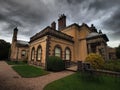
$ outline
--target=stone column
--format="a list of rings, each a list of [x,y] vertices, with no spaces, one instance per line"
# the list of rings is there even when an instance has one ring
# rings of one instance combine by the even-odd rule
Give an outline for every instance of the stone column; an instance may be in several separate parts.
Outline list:
[[[88,47],[88,54],[91,53],[91,44],[89,42]]]

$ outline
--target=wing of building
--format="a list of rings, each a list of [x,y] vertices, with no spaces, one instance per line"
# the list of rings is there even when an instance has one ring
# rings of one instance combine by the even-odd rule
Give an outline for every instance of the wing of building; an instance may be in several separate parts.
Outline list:
[[[13,38],[12,50],[14,54],[11,54],[11,59],[22,59],[22,55],[19,55],[18,52],[21,54],[22,54],[23,47],[28,54],[27,53],[28,60],[29,62],[38,65],[43,65],[44,67],[47,58],[49,57],[47,56],[56,56],[60,57],[64,60],[68,60],[74,62],[80,61],[84,61],[86,57],[89,53],[96,53],[102,55],[105,60],[109,59],[108,58],[107,42],[109,41],[106,35],[101,32],[103,31],[97,31],[97,30],[94,25],[91,25],[90,28],[87,24],[83,23],[82,25],[79,25],[75,23],[71,25],[67,26],[66,25],[66,16],[63,14],[59,17],[58,22],[58,31],[56,28],[56,23],[54,22],[50,25],[52,26],[48,26],[30,38],[29,44],[26,42],[15,40],[16,35],[13,35]],[[14,32],[17,31],[15,28]],[[20,51],[16,51],[18,50],[18,47]],[[15,50],[13,50],[14,47]]]
[[[11,47],[11,52],[10,59],[15,61],[18,60],[19,61],[24,60],[28,60],[28,56],[29,44],[27,41],[17,40],[17,35],[18,31],[17,27],[16,27],[13,32],[13,35]]]

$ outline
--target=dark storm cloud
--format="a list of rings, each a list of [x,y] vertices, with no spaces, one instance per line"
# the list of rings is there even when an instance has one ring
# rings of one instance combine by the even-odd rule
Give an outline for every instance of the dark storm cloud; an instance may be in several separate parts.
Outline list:
[[[35,31],[30,29],[34,29],[33,26],[36,27],[36,26],[42,24],[40,23],[44,23],[43,20],[44,22],[47,18],[46,15],[47,17],[47,13],[49,13],[48,9],[45,8],[44,3],[38,0],[36,0],[36,3],[34,2],[35,0],[34,1],[30,0],[21,0],[21,2],[18,0],[1,0],[0,3],[0,21],[3,21],[9,24],[5,29],[6,30],[10,30],[7,32],[11,32],[14,27],[19,26],[17,27],[22,27],[27,28],[27,31],[24,29],[23,28],[23,32],[20,32],[27,35],[28,34],[24,32],[27,32],[28,32],[32,34],[32,32],[33,32]],[[31,30],[31,32],[28,31]]]
[[[86,0],[65,0],[69,3],[67,4],[80,4],[84,1]]]
[[[110,39],[111,41],[120,40],[120,30],[115,32],[110,33],[106,34],[110,36]],[[120,41],[119,42],[120,44]]]
[[[92,1],[89,6],[89,9],[96,9],[97,11],[101,10],[105,10],[111,8],[115,6],[115,7],[118,6],[119,6],[120,0],[90,0]]]
[[[120,6],[111,16],[111,17],[107,19],[104,23],[104,27],[110,30],[115,31],[120,31]]]
[[[20,30],[19,29],[19,34],[24,36],[29,37],[36,33],[47,26],[48,24],[49,26],[51,22],[55,20],[57,21],[59,14],[61,14],[65,13],[67,16],[67,21],[69,21],[69,23],[78,23],[80,24],[84,22],[85,23],[94,24],[97,26],[99,25],[103,27],[106,31],[110,31],[110,33],[108,33],[110,37],[118,38],[119,37],[118,32],[119,34],[120,20],[119,22],[120,14],[120,0],[0,0],[0,32],[8,32],[5,34],[12,34],[12,29],[17,26]],[[113,36],[117,35],[116,36],[116,37]]]

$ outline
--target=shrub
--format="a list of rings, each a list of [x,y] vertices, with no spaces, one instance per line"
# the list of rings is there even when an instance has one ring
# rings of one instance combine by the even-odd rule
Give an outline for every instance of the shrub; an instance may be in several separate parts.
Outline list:
[[[52,71],[61,71],[65,69],[64,61],[60,58],[55,56],[50,56],[47,61],[47,70]]]
[[[112,61],[109,61],[104,64],[104,69],[114,71],[120,72],[120,61],[116,60]]]
[[[95,69],[99,69],[103,68],[104,62],[103,58],[99,55],[97,54],[92,53],[87,56],[85,61],[90,63],[92,68]]]

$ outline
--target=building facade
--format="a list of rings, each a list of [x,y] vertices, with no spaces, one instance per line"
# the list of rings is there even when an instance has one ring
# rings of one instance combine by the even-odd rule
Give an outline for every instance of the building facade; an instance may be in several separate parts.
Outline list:
[[[13,35],[11,47],[10,59],[13,61],[17,61],[15,60],[20,61],[28,60],[29,44],[29,43],[25,41],[19,40],[17,40],[17,35],[18,31],[17,26],[13,31]]]
[[[117,60],[116,52],[116,48],[114,48],[108,47],[108,50],[109,60]]]
[[[92,26],[90,27],[86,24],[79,25],[75,23],[71,25],[67,26],[66,25],[66,17],[64,14],[60,16],[58,20],[58,30],[56,30],[56,24],[54,21],[52,24],[33,36],[33,37],[30,38],[29,49],[29,62],[38,65],[45,65],[45,63],[48,57],[51,56],[57,56],[63,59],[64,60],[68,60],[74,62],[80,61],[84,61],[86,57],[89,53],[97,53],[103,56],[103,57],[106,61],[108,59],[107,44],[108,40],[107,36],[100,31],[98,32],[94,25],[90,25]]]
[[[13,39],[11,49],[11,59],[23,59],[21,54],[26,52],[26,53],[25,57],[28,58],[29,63],[39,65],[45,66],[46,61],[49,56],[57,56],[63,59],[64,60],[66,60],[74,62],[80,61],[84,61],[87,55],[91,53],[96,53],[102,55],[105,60],[109,59],[108,58],[107,42],[109,41],[106,35],[101,32],[103,31],[97,31],[97,30],[94,25],[91,25],[91,27],[84,23],[81,25],[79,25],[75,23],[68,26],[66,26],[66,17],[64,14],[60,16],[58,20],[58,31],[56,28],[56,23],[54,22],[50,25],[52,26],[48,26],[30,38],[29,45],[28,42],[21,41],[17,40],[17,28],[14,29]]]

